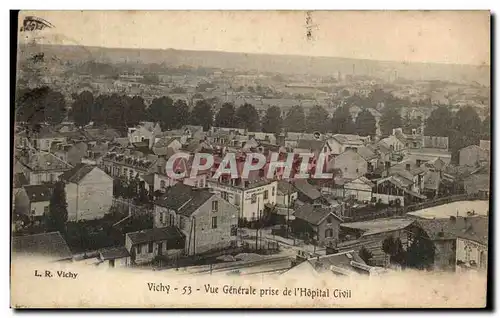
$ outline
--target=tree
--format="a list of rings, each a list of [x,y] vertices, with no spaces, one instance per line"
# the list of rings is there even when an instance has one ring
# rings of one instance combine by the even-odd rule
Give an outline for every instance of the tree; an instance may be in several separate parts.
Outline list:
[[[219,127],[223,127],[234,128],[235,126],[235,108],[233,104],[231,103],[224,103],[220,109],[219,110],[215,118],[215,126]]]
[[[364,109],[364,110],[360,112],[356,120],[356,131],[358,135],[363,136],[374,136],[376,133],[376,121],[373,115],[366,109]]]
[[[481,121],[476,111],[472,107],[468,106],[460,109],[455,115],[450,133],[450,138],[449,142],[452,154],[452,160],[456,163],[458,160],[458,154],[459,150],[470,145],[478,145],[481,135]]]
[[[17,91],[16,102],[16,121],[23,121],[33,126],[41,123],[58,124],[62,122],[66,115],[66,104],[64,96],[59,92],[53,90],[47,86],[43,86],[32,89],[25,89]]]
[[[355,125],[350,114],[348,105],[343,105],[336,110],[332,117],[331,124],[331,131],[335,133],[346,134],[353,134],[355,131]]]
[[[189,112],[189,108],[187,104],[184,100],[179,99],[174,102],[174,106],[176,118],[176,123],[174,124],[174,128],[179,128],[183,126],[184,125],[188,124],[189,120],[190,113]]]
[[[371,252],[363,246],[362,246],[358,253],[361,259],[364,259],[362,260],[366,262],[364,263],[370,264],[371,260],[373,257],[373,253]]]
[[[283,120],[281,116],[281,109],[277,106],[272,106],[267,109],[267,110],[265,115],[262,120],[262,131],[266,133],[277,133],[281,132],[281,129],[283,124]]]
[[[133,126],[137,125],[140,121],[144,120],[146,116],[146,107],[143,98],[139,96],[135,96],[131,98],[127,98],[127,103],[124,105],[126,106],[125,113],[125,120],[128,126]]]
[[[380,127],[382,135],[386,136],[391,135],[394,128],[402,128],[402,120],[400,112],[398,108],[390,105],[386,105],[382,111],[382,115],[380,121]]]
[[[411,268],[420,269],[424,269],[431,268],[434,262],[435,252],[435,248],[433,243],[427,235],[423,231],[419,231],[414,238],[412,243],[408,248],[406,254],[406,266]]]
[[[305,115],[304,110],[302,106],[295,106],[291,108],[291,109],[288,113],[284,121],[284,126],[287,131],[294,132],[303,132],[306,130],[306,126]]]
[[[92,117],[91,115],[92,109],[94,102],[94,97],[92,93],[88,91],[84,91],[77,95],[76,97],[74,102],[73,102],[71,111],[70,115],[73,120],[77,126],[81,127],[86,125],[90,122]]]
[[[486,140],[490,140],[491,136],[491,119],[489,115],[482,121],[481,130],[481,139]]]
[[[179,128],[183,125],[187,123],[189,115],[188,107],[185,101],[178,100],[174,103],[172,99],[164,96],[159,98],[155,98],[152,103],[148,109],[148,117],[153,121],[159,121],[161,126],[163,130],[167,130]]]
[[[404,262],[405,257],[404,253],[405,253],[400,239],[398,238],[394,238],[392,235],[383,240],[382,247],[382,248],[385,254],[389,255],[389,262],[392,263],[403,264]]]
[[[213,115],[212,106],[205,100],[198,100],[191,113],[190,118],[190,123],[193,125],[201,125],[206,132],[212,125],[213,119]]]
[[[260,120],[259,115],[257,111],[253,105],[246,103],[237,109],[235,117],[236,123],[239,128],[243,128],[249,131],[257,131],[260,125]]]
[[[307,124],[307,131],[312,133],[313,132],[318,131],[322,133],[326,133],[330,122],[328,113],[322,106],[316,105],[310,109],[307,119],[306,126]]]
[[[65,184],[62,182],[56,182],[55,186],[49,202],[49,210],[46,216],[46,226],[48,231],[58,231],[62,233],[66,233],[66,223],[68,219],[67,203],[66,199]]]
[[[430,116],[427,119],[425,123],[425,135],[432,136],[441,136],[446,137],[450,136],[451,131],[452,127],[452,122],[453,118],[452,114],[446,106],[440,106],[431,112]]]

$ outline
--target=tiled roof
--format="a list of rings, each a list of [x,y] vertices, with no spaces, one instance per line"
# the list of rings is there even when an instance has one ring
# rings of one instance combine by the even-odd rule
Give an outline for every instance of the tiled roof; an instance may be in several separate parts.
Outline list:
[[[129,257],[130,255],[126,248],[124,246],[121,246],[117,247],[111,247],[102,249],[99,251],[101,259],[104,260],[116,259],[120,258]]]
[[[363,158],[367,161],[374,159],[378,157],[374,151],[373,151],[369,148],[365,146],[362,146],[357,149],[357,153]]]
[[[43,185],[28,185],[24,186],[24,190],[25,190],[30,202],[40,202],[49,201],[52,194],[53,188],[52,186],[45,184],[41,184]]]
[[[51,153],[45,152],[37,152],[31,156],[26,164],[28,167],[34,171],[40,171],[61,170],[68,170],[72,168],[72,166]]]
[[[294,187],[299,191],[308,197],[313,200],[317,199],[321,197],[321,193],[313,186],[306,181],[308,180],[299,180],[301,179],[293,181],[293,183]]]
[[[323,207],[316,207],[311,204],[305,204],[296,208],[294,213],[295,217],[303,220],[311,224],[317,225],[321,223],[327,216],[331,214],[334,217],[341,221],[342,221],[331,209]]]
[[[359,145],[363,145],[364,144],[362,139],[361,137],[357,135],[341,134],[336,134],[332,137],[340,143],[343,144]]]
[[[71,259],[72,255],[71,251],[66,242],[59,232],[52,232],[50,233],[44,233],[32,235],[20,236],[14,236],[12,239],[12,249],[13,253],[18,254],[38,255],[51,257],[56,260]]]
[[[488,240],[488,216],[472,216],[470,217],[460,217],[437,219],[422,219],[415,222],[426,232],[430,239],[435,240],[444,240],[455,239],[458,237],[462,237],[470,239],[483,244],[487,244]]]
[[[72,183],[78,183],[89,173],[93,170],[96,166],[80,163],[70,170],[67,171],[63,173],[60,177],[61,180]]]
[[[354,229],[362,231],[364,236],[370,235],[378,233],[389,232],[406,228],[407,227],[412,224],[415,220],[407,218],[385,218],[383,219],[378,219],[367,221],[356,222],[346,223],[342,223],[340,226],[344,228]]]
[[[292,193],[297,192],[297,191],[291,183],[281,180],[279,180],[277,186],[278,192],[287,195],[288,193]]]
[[[126,234],[130,239],[133,245],[153,242],[169,240],[168,241],[174,240],[177,241],[185,240],[185,235],[176,227],[170,226],[172,227],[155,228],[128,233]]]

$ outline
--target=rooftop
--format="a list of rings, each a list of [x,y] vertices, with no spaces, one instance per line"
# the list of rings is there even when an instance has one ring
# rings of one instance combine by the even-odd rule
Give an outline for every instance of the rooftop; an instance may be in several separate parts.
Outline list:
[[[24,188],[28,197],[30,202],[40,202],[49,201],[52,194],[53,189],[51,185],[43,184],[41,185],[28,185],[24,186]]]
[[[72,258],[72,254],[66,242],[59,232],[52,232],[50,233],[45,233],[22,236],[14,236],[12,239],[12,249],[13,253],[18,254],[34,255],[47,256],[52,258],[55,260],[63,260]]]
[[[162,241],[169,240],[167,241],[173,240],[177,241],[186,240],[184,235],[177,227],[171,226],[169,227],[159,228],[155,228],[128,233],[126,234],[130,239],[133,245],[148,243],[153,242]]]

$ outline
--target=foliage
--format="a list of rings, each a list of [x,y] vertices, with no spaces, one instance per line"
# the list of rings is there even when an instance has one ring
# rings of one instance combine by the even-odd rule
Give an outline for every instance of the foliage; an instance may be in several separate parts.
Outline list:
[[[355,124],[352,119],[352,117],[349,111],[349,105],[343,105],[337,109],[333,115],[331,122],[331,128],[332,132],[342,134],[353,134],[355,131]]]
[[[72,110],[71,108],[70,116],[73,120],[77,126],[81,127],[87,125],[91,121],[92,117],[92,109],[94,102],[94,97],[92,93],[88,91],[84,91],[76,96],[75,100],[72,105]]]
[[[369,111],[365,109],[359,113],[357,118],[356,119],[356,131],[358,135],[363,136],[375,136],[376,132],[376,121],[374,117]]]
[[[402,127],[402,120],[400,112],[400,109],[394,106],[388,105],[382,110],[382,115],[380,121],[380,127],[382,135],[385,136],[391,135],[393,129]]]
[[[283,125],[283,120],[281,116],[281,109],[277,106],[272,106],[267,109],[267,110],[262,120],[262,131],[266,133],[280,133]]]
[[[435,248],[433,242],[421,231],[415,236],[415,237],[411,245],[408,247],[406,261],[406,266],[417,269],[424,269],[431,268],[434,262]]]
[[[363,246],[362,246],[358,253],[361,259],[364,259],[362,260],[366,262],[364,263],[370,264],[371,260],[373,257],[373,253],[371,252]]]
[[[260,123],[259,115],[257,111],[253,105],[246,103],[241,106],[236,110],[235,119],[238,127],[246,129],[249,131],[258,131]]]
[[[307,131],[311,133],[318,131],[325,134],[328,130],[330,121],[328,112],[322,107],[317,105],[310,109],[307,118]]]
[[[55,186],[49,202],[49,210],[45,218],[45,223],[48,231],[58,231],[62,233],[66,233],[66,223],[68,219],[67,203],[66,199],[65,184],[62,182],[56,182]]]
[[[212,105],[205,100],[199,100],[194,107],[190,115],[190,124],[195,125],[201,125],[205,131],[209,129],[212,125],[213,117]]]
[[[174,104],[174,101],[169,97],[164,96],[159,98],[155,98],[148,109],[148,114],[149,120],[154,121],[159,121],[162,129],[164,130],[168,130],[180,128],[183,125],[188,122],[189,112],[186,102],[182,100],[177,100]]]
[[[398,238],[394,238],[392,235],[383,240],[382,246],[383,252],[389,255],[391,263],[395,263],[403,265],[405,258],[405,252],[402,245],[401,240]]]
[[[216,115],[215,120],[215,124],[213,124],[217,127],[225,127],[234,128],[236,123],[235,114],[236,113],[234,105],[231,103],[224,103]]]
[[[284,127],[287,131],[300,132],[305,132],[306,128],[306,122],[304,110],[302,106],[295,106],[291,108],[291,109],[288,113],[284,121]]]
[[[17,92],[16,97],[16,121],[26,122],[31,125],[34,126],[41,123],[58,124],[62,122],[66,115],[66,104],[64,96],[59,92],[53,90],[47,86],[43,86],[32,89],[22,89]]]
[[[425,123],[425,134],[431,136],[444,136],[449,137],[452,127],[452,121],[453,117],[452,114],[446,106],[440,106],[431,112],[430,116],[427,119]]]

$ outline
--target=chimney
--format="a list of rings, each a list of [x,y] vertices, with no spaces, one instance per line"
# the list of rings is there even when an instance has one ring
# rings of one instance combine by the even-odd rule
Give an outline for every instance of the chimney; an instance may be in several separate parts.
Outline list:
[[[406,164],[406,170],[409,171],[410,171],[410,166],[411,168],[410,164]]]

